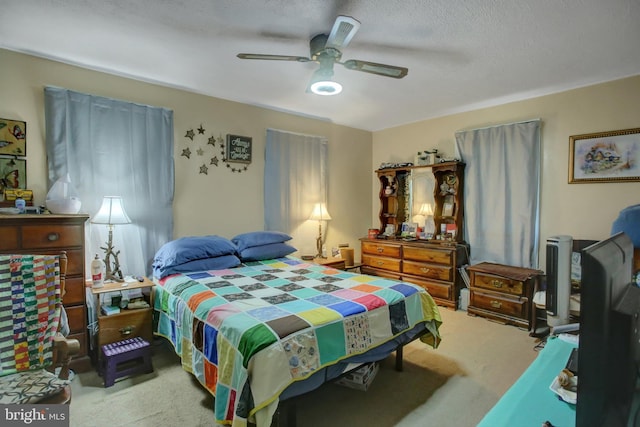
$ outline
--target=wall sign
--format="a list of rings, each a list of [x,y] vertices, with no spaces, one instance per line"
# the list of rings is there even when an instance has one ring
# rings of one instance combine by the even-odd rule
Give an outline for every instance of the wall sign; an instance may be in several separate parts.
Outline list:
[[[252,159],[252,138],[249,137],[227,134],[226,145],[226,162],[251,163]]]

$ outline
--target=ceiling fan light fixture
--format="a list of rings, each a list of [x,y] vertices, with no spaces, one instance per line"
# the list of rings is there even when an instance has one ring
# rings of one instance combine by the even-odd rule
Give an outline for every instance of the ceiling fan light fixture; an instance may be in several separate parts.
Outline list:
[[[329,80],[321,80],[311,84],[310,89],[315,94],[324,96],[335,95],[339,94],[342,90],[342,86],[340,83]]]

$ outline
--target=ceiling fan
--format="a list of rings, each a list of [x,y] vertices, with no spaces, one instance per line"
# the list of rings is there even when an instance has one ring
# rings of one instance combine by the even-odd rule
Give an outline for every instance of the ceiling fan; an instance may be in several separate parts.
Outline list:
[[[407,75],[408,69],[403,67],[352,59],[341,62],[342,54],[341,49],[347,46],[360,27],[360,22],[350,16],[338,16],[329,34],[318,34],[310,40],[310,57],[264,54],[240,53],[236,57],[243,59],[289,61],[300,62],[317,62],[320,66],[314,73],[308,87],[312,92],[321,95],[333,95],[338,93],[343,89],[340,84],[332,80],[334,64],[339,64],[350,70],[360,71],[392,78],[402,78]]]

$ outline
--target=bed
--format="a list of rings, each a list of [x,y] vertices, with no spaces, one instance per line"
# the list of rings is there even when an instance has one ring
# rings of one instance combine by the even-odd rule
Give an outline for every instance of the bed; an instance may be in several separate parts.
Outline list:
[[[250,422],[260,427],[269,426],[280,401],[309,391],[342,375],[347,367],[382,359],[408,342],[417,339],[435,348],[439,341],[440,314],[431,296],[419,286],[394,280],[333,269],[296,258],[283,251],[261,250],[259,256],[247,255],[256,253],[255,247],[247,248],[234,238],[232,245],[236,253],[208,255],[209,269],[191,259],[171,260],[182,267],[158,273],[154,266],[154,309],[156,313],[155,333],[168,339],[181,359],[183,368],[194,375],[203,386],[215,396],[214,410],[216,423],[244,427]],[[238,261],[222,263],[219,258],[236,256]],[[259,245],[264,246],[286,244],[278,242]]]

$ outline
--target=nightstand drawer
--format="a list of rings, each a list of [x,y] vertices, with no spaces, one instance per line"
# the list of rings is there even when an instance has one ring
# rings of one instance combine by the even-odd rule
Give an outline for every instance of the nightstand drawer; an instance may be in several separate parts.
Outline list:
[[[385,256],[394,257],[400,257],[400,246],[381,243],[363,242],[361,247],[363,253]]]
[[[107,316],[98,316],[99,338],[98,347],[125,339],[139,336],[150,342],[152,341],[151,309],[137,309],[133,310],[124,310],[118,314]]]
[[[411,274],[421,276],[427,278],[448,281],[453,281],[453,270],[450,265],[444,266],[445,265],[430,264],[419,262],[404,260],[402,268],[403,273]]]
[[[365,265],[380,269],[391,270],[389,271],[401,272],[400,267],[401,263],[400,259],[389,258],[385,257],[362,254],[362,261],[363,265]]]
[[[486,310],[505,315],[515,317],[522,319],[527,319],[528,300],[525,298],[510,298],[504,295],[497,293],[482,292],[472,288],[470,296],[470,306],[477,308]]]
[[[52,224],[50,225],[26,225],[22,227],[22,247],[26,247],[34,249],[39,248],[52,248],[67,247],[77,245],[81,242],[83,243],[84,229],[84,225],[60,225]]]
[[[403,246],[403,259],[408,260],[421,261],[434,264],[452,265],[454,252],[450,250],[440,250],[432,248],[424,248],[408,246]]]
[[[519,296],[523,295],[526,288],[523,282],[489,274],[477,272],[473,272],[472,282],[472,286],[498,292]]]

